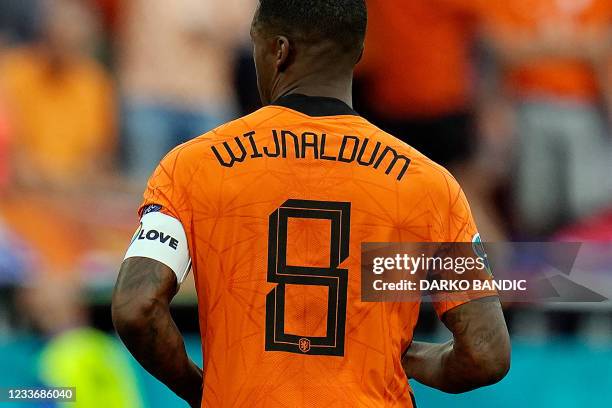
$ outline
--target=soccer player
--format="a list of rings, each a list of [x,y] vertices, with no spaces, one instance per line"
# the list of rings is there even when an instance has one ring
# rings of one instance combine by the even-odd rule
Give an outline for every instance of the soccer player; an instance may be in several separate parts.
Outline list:
[[[411,342],[420,302],[374,303],[360,302],[361,242],[469,242],[478,237],[465,196],[449,173],[404,143],[375,127],[351,109],[352,72],[362,53],[367,16],[365,0],[260,0],[251,29],[260,94],[265,107],[254,113],[224,125],[172,150],[162,161],[148,183],[140,209],[141,223],[126,254],[116,285],[112,307],[114,324],[125,345],[145,368],[193,407],[409,407],[415,405],[407,377],[447,392],[462,392],[499,381],[509,369],[509,338],[499,302],[495,297],[436,302],[433,306],[455,338],[443,345]],[[183,340],[172,319],[168,305],[191,268],[195,277],[203,352],[203,371],[187,357]]]

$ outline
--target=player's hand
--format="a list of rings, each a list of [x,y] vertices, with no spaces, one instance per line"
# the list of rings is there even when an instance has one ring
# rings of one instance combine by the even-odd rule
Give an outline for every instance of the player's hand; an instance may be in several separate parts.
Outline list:
[[[191,377],[199,379],[195,383],[200,385],[194,388],[193,394],[189,396],[186,400],[191,408],[200,408],[202,400],[203,373],[203,371],[192,361],[190,361],[190,365]]]

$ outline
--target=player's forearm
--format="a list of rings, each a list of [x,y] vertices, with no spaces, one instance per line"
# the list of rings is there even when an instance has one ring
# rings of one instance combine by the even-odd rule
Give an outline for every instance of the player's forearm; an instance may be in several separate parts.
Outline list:
[[[202,389],[202,372],[188,357],[182,337],[170,315],[169,310],[161,305],[154,305],[147,313],[142,315],[140,323],[132,325],[116,322],[117,331],[125,345],[136,359],[145,369],[191,405],[199,407]]]
[[[403,366],[409,378],[413,378],[426,385],[451,393],[460,393],[498,382],[506,375],[510,366],[510,341],[500,304],[495,296],[472,301],[448,311],[442,320],[453,334],[453,340],[444,344],[433,344],[413,342],[404,357]]]
[[[202,388],[202,371],[188,358],[183,339],[170,314],[169,303],[176,292],[177,284],[175,275],[168,267],[158,262],[145,258],[129,258],[122,266],[113,295],[112,312],[113,322],[120,337],[130,351],[144,368],[191,405],[199,407]]]
[[[442,344],[437,344],[414,342],[404,357],[403,366],[409,378],[413,378],[422,384],[450,393],[463,393],[484,386],[492,384],[500,380],[505,374],[504,369],[483,366],[478,360],[474,360],[469,354],[460,352],[454,347],[454,343],[452,341]]]

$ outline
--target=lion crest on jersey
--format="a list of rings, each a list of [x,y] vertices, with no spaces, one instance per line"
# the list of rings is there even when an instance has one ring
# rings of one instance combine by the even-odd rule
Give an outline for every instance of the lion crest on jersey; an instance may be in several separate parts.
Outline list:
[[[311,343],[309,339],[305,338],[301,338],[299,341],[299,348],[301,352],[306,353],[310,350],[310,345]]]

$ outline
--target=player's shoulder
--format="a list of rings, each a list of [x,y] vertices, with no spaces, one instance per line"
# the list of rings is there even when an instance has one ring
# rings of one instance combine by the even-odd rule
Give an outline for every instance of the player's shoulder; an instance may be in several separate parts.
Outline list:
[[[373,130],[372,136],[376,141],[380,141],[384,145],[391,146],[397,153],[406,157],[411,161],[406,176],[411,188],[417,188],[426,191],[436,199],[440,199],[447,198],[451,200],[460,194],[461,188],[454,176],[443,166],[435,162],[425,155],[413,147],[408,143],[368,122],[366,126]],[[411,135],[401,135],[409,142]]]
[[[411,162],[413,179],[411,181],[421,184],[431,197],[437,204],[447,203],[451,208],[460,197],[462,193],[460,184],[448,169],[437,163],[415,149],[414,148]]]

